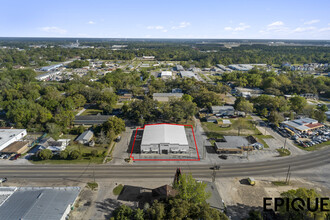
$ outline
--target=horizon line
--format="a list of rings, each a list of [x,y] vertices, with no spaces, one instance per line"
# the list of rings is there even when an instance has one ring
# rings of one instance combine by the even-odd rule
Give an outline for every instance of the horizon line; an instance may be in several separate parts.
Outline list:
[[[144,37],[146,38],[140,37],[70,37],[48,37],[50,36],[44,37],[41,36],[37,37],[25,37],[27,36],[12,37],[0,36],[0,40],[2,38],[45,38],[50,39],[54,38],[59,39],[141,39],[160,40],[286,40],[305,41],[303,40],[312,41],[330,41],[330,39],[297,39],[291,38],[293,39],[287,38],[168,38],[148,37]]]

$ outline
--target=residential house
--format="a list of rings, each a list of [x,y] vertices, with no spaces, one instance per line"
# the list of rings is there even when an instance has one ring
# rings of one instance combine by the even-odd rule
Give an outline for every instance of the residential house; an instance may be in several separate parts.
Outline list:
[[[233,106],[212,106],[211,109],[211,113],[215,115],[224,116],[233,116],[235,114],[235,110]]]
[[[92,139],[94,135],[94,133],[92,131],[88,130],[84,132],[79,136],[78,137],[75,141],[76,141],[81,144],[89,144],[89,143]]]

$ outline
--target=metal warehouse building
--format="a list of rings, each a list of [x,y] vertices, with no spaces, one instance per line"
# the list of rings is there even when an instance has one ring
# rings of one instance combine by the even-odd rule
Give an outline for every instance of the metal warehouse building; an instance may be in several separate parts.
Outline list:
[[[183,125],[161,124],[157,124],[155,125],[146,125],[144,129],[141,146],[141,153],[156,153],[160,154],[177,153],[188,153],[189,147],[188,141],[186,135],[185,129]]]

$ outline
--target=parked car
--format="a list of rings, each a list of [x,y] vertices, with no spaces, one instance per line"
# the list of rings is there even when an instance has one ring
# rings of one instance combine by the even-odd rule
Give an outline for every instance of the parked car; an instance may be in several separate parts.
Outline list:
[[[7,178],[0,178],[0,183],[3,183],[7,181]]]
[[[228,159],[228,156],[226,155],[220,155],[219,157],[220,159],[224,159],[224,160]]]
[[[121,136],[118,136],[115,140],[116,142],[120,142],[121,138]]]
[[[248,177],[247,179],[250,185],[254,186],[255,184],[255,179],[251,177]]]
[[[17,160],[21,155],[22,154],[17,154],[13,156],[9,159],[12,160]]]
[[[213,165],[215,166],[211,167],[211,169],[215,170],[219,170],[220,169],[220,165]]]

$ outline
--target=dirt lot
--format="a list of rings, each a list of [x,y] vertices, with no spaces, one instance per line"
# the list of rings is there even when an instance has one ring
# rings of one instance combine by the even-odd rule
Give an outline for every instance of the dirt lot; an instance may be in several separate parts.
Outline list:
[[[286,186],[275,186],[271,181],[282,181],[285,179],[273,178],[266,178],[258,177],[260,178],[255,178],[256,182],[256,186],[252,186],[247,183],[246,179],[238,178],[234,178],[218,179],[216,182],[220,194],[226,205],[228,213],[227,212],[228,216],[231,216],[231,219],[241,219],[248,216],[249,210],[254,209],[262,209],[264,197],[279,197],[281,193],[287,191],[291,189],[296,189],[300,187],[307,188],[311,188],[315,189],[319,193],[324,196],[330,196],[330,189],[321,186],[314,183],[312,183],[300,178],[291,179],[290,184]]]

